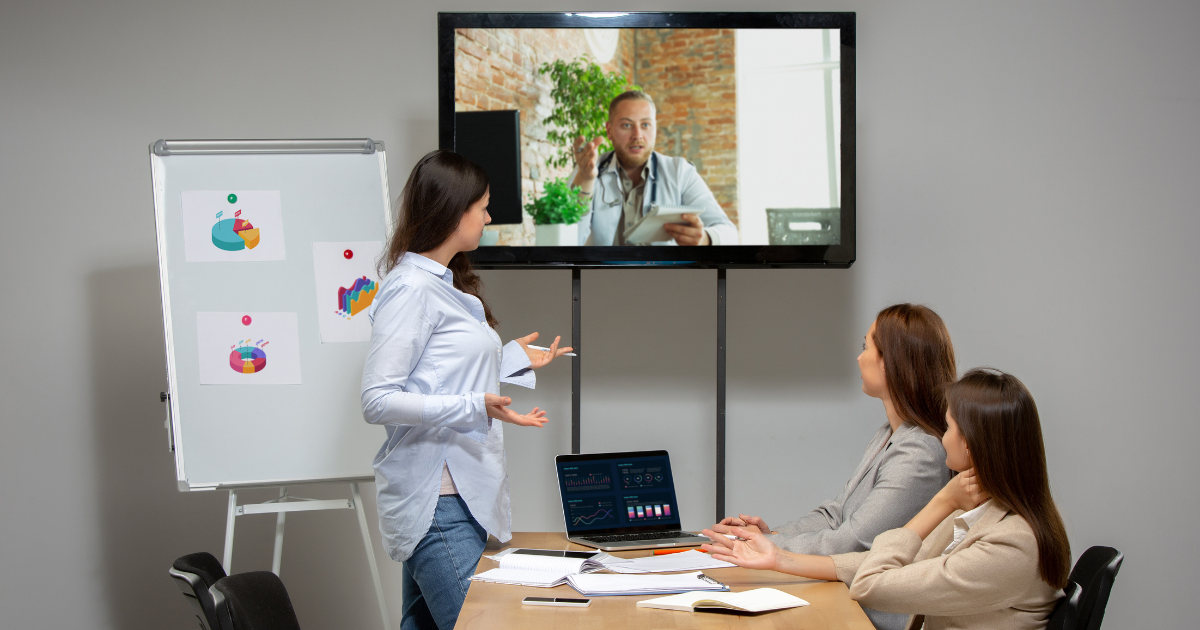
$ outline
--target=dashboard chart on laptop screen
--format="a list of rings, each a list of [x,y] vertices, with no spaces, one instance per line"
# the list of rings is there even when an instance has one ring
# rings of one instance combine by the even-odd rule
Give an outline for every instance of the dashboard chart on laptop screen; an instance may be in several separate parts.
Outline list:
[[[622,457],[618,454],[612,458],[587,461],[561,461],[557,463],[561,494],[568,531],[573,532],[602,530],[616,528],[653,526],[657,529],[663,526],[678,527],[680,522],[669,461],[666,455]]]

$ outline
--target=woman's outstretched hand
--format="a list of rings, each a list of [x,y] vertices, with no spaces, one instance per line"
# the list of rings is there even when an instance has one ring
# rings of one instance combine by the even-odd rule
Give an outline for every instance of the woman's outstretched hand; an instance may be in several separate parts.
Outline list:
[[[559,348],[560,336],[556,336],[554,341],[548,350],[533,349],[528,346],[539,338],[538,331],[524,337],[518,338],[515,341],[524,349],[530,360],[532,369],[537,369],[548,364],[554,359],[573,350],[571,347]]]
[[[779,565],[780,555],[778,547],[758,531],[753,531],[739,527],[732,527],[730,533],[745,540],[733,540],[720,533],[707,529],[703,530],[701,534],[712,539],[712,543],[701,545],[702,549],[710,553],[713,558],[733,563],[744,568],[776,570]]]
[[[485,404],[488,416],[506,423],[522,426],[530,426],[541,427],[549,420],[545,416],[545,412],[536,407],[528,414],[522,415],[508,408],[511,403],[511,398],[485,392]]]

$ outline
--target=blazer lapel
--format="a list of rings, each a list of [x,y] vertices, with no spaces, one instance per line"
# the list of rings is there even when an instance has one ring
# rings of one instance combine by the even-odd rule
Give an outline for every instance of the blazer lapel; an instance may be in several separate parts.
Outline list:
[[[971,526],[965,538],[949,555],[953,555],[959,551],[969,546],[978,539],[993,525],[997,523],[1009,513],[1009,509],[993,501],[988,508],[975,524]],[[949,544],[953,537],[953,527],[949,529],[950,535],[941,548],[942,550]]]
[[[881,427],[868,447],[868,451],[864,454],[864,458],[859,467],[849,481],[845,490],[844,500],[852,495],[863,480],[877,465],[879,453],[886,448],[887,443],[894,438],[894,434],[886,427]],[[901,430],[906,426],[902,425]]]

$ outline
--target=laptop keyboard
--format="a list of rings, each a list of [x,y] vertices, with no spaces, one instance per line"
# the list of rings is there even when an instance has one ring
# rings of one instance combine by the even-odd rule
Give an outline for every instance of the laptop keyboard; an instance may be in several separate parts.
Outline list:
[[[584,540],[599,543],[654,540],[687,537],[694,537],[693,533],[681,531],[668,531],[664,532],[654,532],[623,534],[585,537],[580,537]]]

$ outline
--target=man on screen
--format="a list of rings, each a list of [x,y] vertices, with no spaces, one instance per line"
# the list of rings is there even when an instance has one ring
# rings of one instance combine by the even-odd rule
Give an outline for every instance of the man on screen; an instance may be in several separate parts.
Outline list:
[[[652,97],[640,91],[627,91],[612,100],[605,132],[616,150],[599,155],[598,148],[604,138],[598,137],[588,143],[580,136],[574,141],[575,173],[571,185],[580,187],[583,198],[590,200],[590,209],[580,221],[579,244],[593,246],[626,245],[625,234],[653,205],[682,206],[696,210],[679,217],[686,222],[667,224],[664,228],[677,245],[738,245],[738,233],[693,165],[681,157],[668,157],[654,151],[656,136],[656,110]]]

